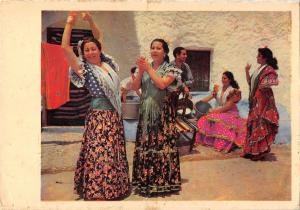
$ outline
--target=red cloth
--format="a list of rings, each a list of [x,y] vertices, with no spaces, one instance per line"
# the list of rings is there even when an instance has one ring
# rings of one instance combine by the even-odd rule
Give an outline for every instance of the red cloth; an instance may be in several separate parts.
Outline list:
[[[41,50],[41,93],[44,98],[45,96],[46,106],[47,109],[55,109],[66,103],[69,99],[69,87],[70,83],[69,79],[68,66],[69,66],[64,54],[63,50],[60,45],[49,44],[47,43],[42,43]]]

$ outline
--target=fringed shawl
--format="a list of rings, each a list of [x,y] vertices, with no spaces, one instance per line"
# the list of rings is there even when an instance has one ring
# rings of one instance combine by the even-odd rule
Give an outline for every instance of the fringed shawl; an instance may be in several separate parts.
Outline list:
[[[100,87],[103,91],[106,97],[108,98],[115,109],[119,114],[121,117],[121,102],[119,94],[120,84],[120,80],[116,72],[120,69],[119,68],[117,64],[113,61],[112,57],[109,56],[102,53],[101,56],[101,61],[108,66],[106,66],[109,72],[110,76],[106,73],[101,70],[101,67],[99,67],[86,61],[84,62],[79,60],[83,68],[83,74],[84,76],[87,72],[91,72],[96,78],[97,82],[98,82]],[[84,86],[85,82],[85,78],[81,79],[70,67],[70,79],[75,86],[79,87],[79,88]],[[111,76],[112,78],[109,77]]]
[[[140,113],[143,117],[143,134],[147,134],[147,128],[155,125],[156,121],[160,119],[162,112],[163,104],[167,91],[172,91],[181,85],[181,70],[175,67],[170,65],[166,62],[163,62],[156,71],[156,74],[161,77],[169,75],[175,77],[174,81],[166,90],[162,90],[157,87],[151,79],[147,72],[144,73],[142,79],[142,95],[141,100]]]

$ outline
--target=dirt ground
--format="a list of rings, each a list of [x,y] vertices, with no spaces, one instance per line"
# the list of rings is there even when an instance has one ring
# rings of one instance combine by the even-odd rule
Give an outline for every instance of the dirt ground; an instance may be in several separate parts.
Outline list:
[[[287,201],[291,199],[291,150],[290,145],[273,145],[271,152],[264,161],[259,161],[255,162],[245,159],[239,157],[239,149],[228,154],[218,152],[211,148],[201,146],[197,146],[192,153],[188,153],[188,148],[180,148],[181,153],[180,164],[182,180],[182,189],[178,195],[172,195],[167,197],[147,198],[132,194],[124,200],[135,201],[147,200],[151,201],[162,200],[180,200],[184,201],[193,200],[209,200],[213,201],[236,200],[257,200],[270,201],[274,200]],[[60,133],[46,132],[42,132],[42,140],[41,191],[41,200],[46,201],[70,201],[79,200],[78,196],[73,192],[73,180],[75,164],[78,157],[82,133],[78,132],[64,132]],[[132,172],[132,159],[134,146],[134,142],[127,142],[127,152],[130,170]]]

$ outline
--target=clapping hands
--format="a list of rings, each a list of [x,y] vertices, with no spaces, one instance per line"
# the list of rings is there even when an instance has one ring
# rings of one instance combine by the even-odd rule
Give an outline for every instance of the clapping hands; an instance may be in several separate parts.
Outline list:
[[[140,72],[143,73],[145,71],[147,71],[148,72],[151,67],[149,63],[148,62],[145,57],[141,57],[137,59],[136,63]]]

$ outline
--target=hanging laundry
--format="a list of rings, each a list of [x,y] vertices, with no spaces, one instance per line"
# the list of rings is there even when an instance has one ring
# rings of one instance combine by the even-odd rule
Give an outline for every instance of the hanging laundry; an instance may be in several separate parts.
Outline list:
[[[69,101],[69,89],[70,83],[69,78],[69,74],[68,70],[69,66],[64,54],[64,52],[60,45],[51,44],[42,42],[41,51],[41,93],[45,100],[46,109],[55,109],[59,107]]]

